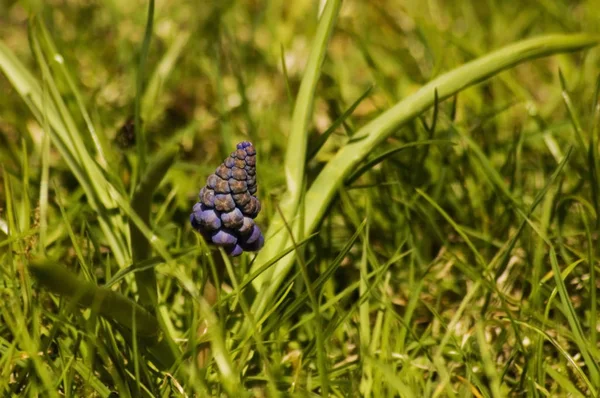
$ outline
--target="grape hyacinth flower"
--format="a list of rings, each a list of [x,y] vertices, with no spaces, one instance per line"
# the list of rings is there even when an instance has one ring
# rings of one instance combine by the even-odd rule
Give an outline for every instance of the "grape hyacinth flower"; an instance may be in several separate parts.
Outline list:
[[[264,238],[260,229],[254,220],[260,211],[261,207],[259,200],[255,195],[257,191],[256,178],[256,151],[253,145],[248,140],[237,144],[236,150],[207,178],[206,184],[199,193],[199,201],[194,205],[190,220],[193,228],[202,235],[208,243],[223,247],[228,255],[237,256],[246,251],[258,251],[264,245]]]

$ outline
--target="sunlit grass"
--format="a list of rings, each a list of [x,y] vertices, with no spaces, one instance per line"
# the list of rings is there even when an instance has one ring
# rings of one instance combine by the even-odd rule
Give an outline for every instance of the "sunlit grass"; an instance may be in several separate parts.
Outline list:
[[[514,3],[357,1],[287,2],[276,0],[257,4],[239,1],[205,2],[201,8],[184,2],[114,2],[57,6],[23,2],[0,7],[0,206],[0,396],[170,396],[478,396],[598,396],[600,381],[597,312],[600,169],[597,134],[600,123],[599,27],[593,2]],[[262,252],[231,258],[207,245],[189,226],[189,212],[205,179],[240,140],[251,140],[257,148],[259,194],[263,209],[257,220],[267,237]]]

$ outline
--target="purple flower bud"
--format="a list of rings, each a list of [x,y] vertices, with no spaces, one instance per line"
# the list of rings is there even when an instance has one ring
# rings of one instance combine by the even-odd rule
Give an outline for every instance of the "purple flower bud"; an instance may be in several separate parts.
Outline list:
[[[216,193],[214,202],[215,204],[215,208],[220,211],[224,212],[228,212],[234,209],[235,207],[235,203],[231,195],[229,194],[217,194]]]
[[[220,229],[213,234],[211,238],[212,242],[217,245],[220,246],[235,245],[237,242],[237,237],[232,233],[228,230]]]
[[[204,207],[202,203],[198,202],[194,204],[193,209],[192,209],[194,213],[203,211],[204,209]]]
[[[247,185],[245,181],[240,181],[233,179],[229,179],[229,185],[232,193],[242,193],[246,191],[247,189]]]
[[[241,207],[243,214],[252,218],[255,218],[260,210],[260,203],[256,197],[252,196],[249,202],[245,205]]]
[[[221,226],[221,221],[218,214],[215,210],[208,208],[201,204],[200,209],[195,210],[193,214],[196,222],[200,227],[210,231],[219,229]]]
[[[207,187],[204,187],[200,192],[200,199],[202,203],[206,206],[211,208],[215,206],[214,205],[215,194],[213,190]]]
[[[231,176],[231,171],[225,164],[221,164],[216,170],[215,173],[216,175],[225,180],[229,179]]]
[[[192,226],[194,229],[198,229],[199,228],[199,224],[196,222],[195,215],[196,214],[192,213],[190,215],[190,222]]]
[[[244,161],[247,156],[246,151],[242,149],[237,149],[234,153],[236,158]]]
[[[229,256],[235,257],[241,255],[243,252],[243,248],[238,244],[234,245],[236,246],[228,247],[227,252]]]
[[[238,143],[236,147],[238,149],[247,149],[245,148],[249,147],[253,145],[248,141],[243,141],[239,143]]]
[[[262,234],[260,229],[255,223],[252,230],[252,231],[249,235],[244,241],[247,244],[252,244],[257,241]]]
[[[249,234],[252,231],[255,224],[253,219],[248,217],[244,217],[242,226],[239,228],[239,232],[243,235]]]
[[[255,215],[257,216],[259,212],[260,212],[262,207],[261,208],[261,204],[259,200],[257,199],[259,198],[253,197],[253,200],[254,198],[256,202],[256,206]]]
[[[244,251],[256,251],[263,247],[264,238],[259,227],[253,220],[258,214],[261,208],[260,201],[253,195],[257,192],[256,179],[256,150],[250,142],[244,141],[238,144],[235,151],[207,178],[207,185],[199,192],[199,203],[195,204],[190,219],[191,225],[204,237],[207,242],[223,247],[229,255],[234,256],[240,255]]]
[[[251,195],[247,192],[242,192],[244,193],[237,194],[233,194],[232,196],[238,207],[243,206],[248,203],[251,199]]]
[[[255,242],[254,242],[250,244],[246,242],[247,243],[240,243],[240,244],[245,251],[257,251],[261,249],[264,245],[264,237],[261,233],[259,237]]]
[[[223,225],[227,228],[234,229],[238,229],[243,226],[244,221],[244,217],[242,213],[238,208],[234,208],[231,212],[223,213],[221,215],[221,220]]]
[[[216,193],[223,194],[228,193],[230,192],[230,188],[227,180],[224,180],[219,178],[216,184],[214,189]]]
[[[212,174],[207,178],[207,185],[209,188],[214,189],[219,179],[216,175]]]
[[[246,180],[247,176],[246,170],[235,167],[233,167],[232,170],[231,174],[234,179],[237,180],[241,181]]]
[[[256,155],[256,151],[254,147],[251,144],[245,148],[246,154],[249,156],[254,156]]]

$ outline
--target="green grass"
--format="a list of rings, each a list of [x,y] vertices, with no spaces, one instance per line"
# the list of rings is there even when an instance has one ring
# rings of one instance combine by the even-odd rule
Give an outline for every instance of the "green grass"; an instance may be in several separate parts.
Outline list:
[[[600,122],[600,22],[595,1],[497,2],[339,1],[247,2],[231,0],[198,5],[187,2],[68,2],[60,6],[31,1],[0,3],[0,278],[0,396],[176,397],[181,396],[393,396],[410,397],[599,396],[598,298],[600,161],[597,144]],[[231,259],[207,245],[189,226],[189,213],[206,178],[240,140],[251,140],[257,148],[259,195],[263,209],[258,219],[267,242],[261,252]]]

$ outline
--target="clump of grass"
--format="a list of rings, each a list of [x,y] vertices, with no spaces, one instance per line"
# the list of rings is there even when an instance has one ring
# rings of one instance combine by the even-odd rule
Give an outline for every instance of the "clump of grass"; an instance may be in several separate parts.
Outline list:
[[[597,71],[599,37],[587,32],[594,21],[583,18],[588,3],[573,8],[567,3],[512,5],[464,3],[459,9],[433,2],[424,7],[393,8],[391,2],[357,3],[328,0],[320,6],[271,2],[260,8],[240,2],[212,3],[200,10],[183,3],[167,8],[149,1],[146,14],[125,5],[35,9],[26,29],[18,24],[26,10],[19,4],[8,6],[6,39],[0,40],[0,88],[9,94],[0,99],[0,164],[3,172],[0,188],[0,391],[15,396],[372,396],[597,396],[600,382],[597,324],[598,145],[600,78]],[[250,139],[257,148],[259,193],[264,208],[257,222],[267,229],[265,247],[257,254],[230,259],[224,251],[210,250],[187,222],[199,187],[237,140]],[[132,146],[118,144],[113,138],[125,120],[132,120]]]

